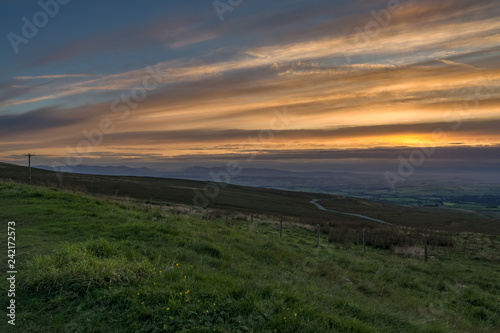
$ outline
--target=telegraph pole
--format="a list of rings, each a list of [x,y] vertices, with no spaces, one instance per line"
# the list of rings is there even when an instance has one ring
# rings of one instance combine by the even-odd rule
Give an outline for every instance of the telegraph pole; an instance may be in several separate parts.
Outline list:
[[[32,184],[32,180],[31,163],[31,157],[35,156],[37,155],[31,154],[27,154],[23,156],[27,156],[29,160],[29,180],[31,186]]]

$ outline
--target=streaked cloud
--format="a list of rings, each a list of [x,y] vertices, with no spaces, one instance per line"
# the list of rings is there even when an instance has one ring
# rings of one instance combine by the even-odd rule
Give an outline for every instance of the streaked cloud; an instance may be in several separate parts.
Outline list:
[[[257,1],[237,10],[238,18],[220,24],[210,6],[161,19],[150,20],[146,17],[128,24],[122,23],[102,32],[90,31],[73,40],[63,42],[49,52],[30,57],[22,71],[0,85],[0,127],[3,139],[2,154],[9,157],[18,154],[31,141],[36,140],[36,147],[49,156],[64,156],[66,147],[76,146],[84,138],[81,131],[96,128],[102,118],[111,118],[117,129],[106,136],[103,145],[93,148],[88,158],[108,158],[105,152],[124,150],[124,154],[148,148],[156,150],[149,155],[172,158],[181,154],[206,157],[245,153],[245,139],[269,128],[273,108],[287,108],[288,128],[276,133],[273,141],[261,148],[267,157],[276,156],[287,150],[307,154],[307,149],[368,149],[375,147],[416,146],[434,144],[445,147],[459,144],[470,147],[499,144],[500,70],[497,59],[500,54],[500,22],[498,18],[499,4],[491,1],[402,1],[401,11],[391,16],[390,23],[368,38],[360,38],[354,28],[365,29],[367,23],[376,21],[372,13],[386,9],[386,1],[322,2],[295,1],[286,8]],[[133,107],[122,101],[151,74],[152,69],[160,79],[161,84]],[[116,100],[129,109],[129,115],[123,119],[111,109]],[[430,140],[434,128],[446,129],[447,137],[436,143]]]
[[[20,80],[26,80],[45,79],[51,79],[70,78],[76,78],[87,77],[91,75],[83,74],[63,74],[61,75],[52,75],[32,76],[24,76],[16,77],[13,79]]]
[[[466,64],[459,63],[449,60],[444,59],[440,59],[438,60],[448,65],[461,67],[465,68],[476,69],[476,67]]]
[[[180,48],[191,45],[211,40],[217,37],[217,35],[213,33],[206,33],[191,38],[187,38],[179,41],[174,42],[169,44],[169,47],[174,48]]]

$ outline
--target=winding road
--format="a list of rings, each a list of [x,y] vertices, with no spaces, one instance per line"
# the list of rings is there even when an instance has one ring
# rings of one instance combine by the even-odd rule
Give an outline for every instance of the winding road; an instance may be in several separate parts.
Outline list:
[[[377,219],[358,214],[348,213],[331,210],[325,208],[321,205],[318,203],[316,202],[320,200],[321,199],[314,199],[309,202],[315,205],[321,210],[335,213],[340,214],[357,217],[368,220],[376,222],[390,225],[390,223]]]

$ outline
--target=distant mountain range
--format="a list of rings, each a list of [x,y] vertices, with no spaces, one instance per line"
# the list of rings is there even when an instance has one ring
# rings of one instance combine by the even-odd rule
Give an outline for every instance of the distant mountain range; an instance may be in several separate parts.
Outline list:
[[[69,167],[59,169],[44,165],[39,165],[34,167],[46,170],[96,175],[138,176],[143,176],[167,178],[178,178],[194,180],[200,180],[207,181],[214,180],[210,173],[217,174],[226,171],[226,167],[222,166],[218,167],[208,167],[196,166],[190,167],[177,171],[163,171],[146,167],[138,168],[133,168],[125,166],[100,166],[80,165]],[[258,178],[290,177],[297,178],[327,178],[343,176],[352,176],[360,174],[345,172],[329,172],[291,171],[267,168],[243,168],[237,176],[232,177],[232,179],[253,177]]]
[[[98,166],[80,165],[69,167],[57,168],[44,165],[34,166],[37,168],[53,171],[62,171],[66,172],[75,173],[95,175],[108,175],[131,176],[144,176],[159,177],[163,177],[163,172],[153,169],[144,167],[140,168],[133,168],[125,166]]]
[[[418,172],[406,179],[396,193],[391,191],[383,172],[362,173],[352,172],[304,171],[295,171],[266,168],[242,168],[238,175],[230,176],[225,166],[213,167],[194,166],[177,171],[164,171],[146,167],[138,168],[133,168],[125,166],[98,166],[80,165],[63,170],[59,170],[46,166],[37,166],[37,168],[54,171],[64,171],[81,174],[115,176],[127,176],[150,177],[221,182],[237,185],[316,193],[324,193],[401,203],[402,198],[412,199],[404,203],[411,204],[414,200],[418,204],[434,204],[442,201],[446,198],[451,201],[450,196],[462,195],[463,190],[479,195],[494,195],[497,199],[500,180],[490,174],[473,174],[441,173],[437,174]],[[481,203],[490,202],[481,197]]]
[[[297,190],[303,190],[311,192],[323,192],[328,193],[341,191],[347,187],[356,187],[356,184],[364,184],[377,182],[383,183],[384,179],[380,174],[365,174],[345,172],[333,172],[291,171],[267,168],[243,168],[237,175],[232,176],[227,173],[225,166],[215,167],[208,167],[196,166],[190,167],[177,171],[163,171],[146,167],[138,168],[133,168],[125,166],[98,166],[80,165],[62,170],[42,165],[36,167],[42,169],[54,171],[62,171],[74,173],[94,175],[131,176],[169,178],[205,181],[225,182],[236,185],[282,189]]]

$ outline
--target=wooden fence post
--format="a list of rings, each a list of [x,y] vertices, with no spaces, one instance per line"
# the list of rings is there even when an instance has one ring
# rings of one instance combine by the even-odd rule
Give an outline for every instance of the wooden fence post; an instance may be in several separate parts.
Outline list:
[[[426,263],[428,260],[427,244],[428,240],[427,241],[427,236],[424,236],[424,259]]]
[[[366,248],[365,233],[365,229],[363,229],[363,254],[367,253],[366,252]]]
[[[317,246],[319,246],[320,242],[320,226],[321,225],[317,224]]]

